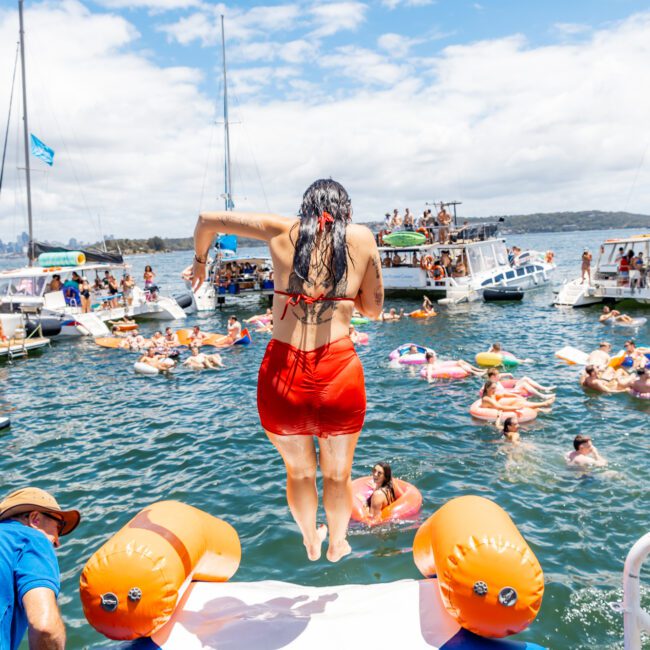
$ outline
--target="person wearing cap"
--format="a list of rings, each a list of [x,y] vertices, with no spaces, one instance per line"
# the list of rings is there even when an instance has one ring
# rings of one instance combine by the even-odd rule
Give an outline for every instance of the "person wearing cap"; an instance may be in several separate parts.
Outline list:
[[[29,648],[60,650],[65,647],[65,629],[56,600],[60,590],[60,573],[54,549],[59,547],[61,537],[73,531],[81,520],[78,510],[62,510],[54,497],[45,491],[34,487],[26,487],[9,494],[0,504],[0,648],[10,650],[18,648],[24,635],[28,631]]]
[[[585,279],[585,274],[587,278],[587,284],[590,285],[591,283],[591,271],[590,267],[592,259],[592,255],[588,248],[584,248],[582,256],[581,271],[581,284],[583,284]]]
[[[566,454],[565,459],[570,466],[590,467],[602,467],[607,465],[607,461],[601,456],[593,444],[590,436],[582,435],[577,435],[573,442],[574,450]]]

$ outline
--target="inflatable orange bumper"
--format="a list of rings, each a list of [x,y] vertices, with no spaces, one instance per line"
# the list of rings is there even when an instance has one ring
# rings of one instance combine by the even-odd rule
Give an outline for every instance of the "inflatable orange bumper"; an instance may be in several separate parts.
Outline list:
[[[162,501],[144,509],[98,550],[92,556],[84,567],[80,580],[80,594],[85,616],[95,629],[109,638],[117,640],[125,640],[151,636],[168,621],[191,580],[210,582],[225,582],[237,571],[241,557],[241,545],[235,529],[225,522],[188,505],[173,501]]]
[[[422,525],[415,536],[413,551],[414,561],[421,573],[427,577],[437,576],[441,594],[445,607],[461,626],[477,634],[490,637],[501,637],[521,632],[535,619],[541,605],[544,588],[543,572],[537,559],[507,513],[494,502],[479,496],[463,496],[447,502]]]

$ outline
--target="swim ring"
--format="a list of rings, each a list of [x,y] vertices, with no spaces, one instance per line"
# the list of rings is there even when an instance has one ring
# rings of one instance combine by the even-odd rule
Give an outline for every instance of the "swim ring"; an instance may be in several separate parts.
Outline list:
[[[510,367],[517,367],[521,362],[521,360],[515,358],[513,354],[508,352],[495,353],[493,352],[483,352],[476,355],[476,364],[483,367],[493,367],[502,366],[507,368]]]
[[[610,318],[605,321],[605,323],[609,323],[612,327],[618,327],[629,328],[633,329],[641,327],[647,323],[647,319],[643,317],[634,318],[629,322],[625,322],[615,319]]]
[[[481,406],[482,399],[477,399],[470,407],[469,412],[474,418],[490,422],[495,422],[501,413],[501,420],[510,417],[517,417],[520,423],[532,421],[537,418],[537,411],[527,407],[521,409],[509,411],[500,411],[496,409]],[[507,397],[499,401],[507,400]]]
[[[350,322],[354,325],[361,325],[366,324],[369,322],[369,318],[365,317],[352,317]]]
[[[420,511],[422,503],[422,495],[416,487],[405,481],[398,479],[393,479],[393,483],[396,499],[393,503],[385,507],[381,512],[379,520],[371,521],[368,516],[367,500],[374,491],[374,483],[370,475],[352,480],[353,503],[351,519],[372,526],[394,520],[410,519]]]
[[[646,393],[639,392],[631,388],[626,391],[632,396],[638,399],[650,400],[650,393],[646,392]]]
[[[438,361],[433,365],[433,369],[431,371],[431,377],[435,378],[450,379],[459,379],[467,377],[470,373],[463,368],[459,366],[455,360],[450,360],[446,361]],[[428,370],[426,365],[421,369],[420,374],[423,378],[427,378]]]
[[[357,332],[357,338],[356,342],[357,344],[366,345],[369,343],[369,337],[367,333],[363,332]]]
[[[429,352],[434,353],[434,351],[430,348],[412,343],[407,343],[400,346],[389,354],[389,359],[392,361],[396,361],[401,364],[410,365],[421,365],[426,363],[426,353]],[[411,347],[415,347],[417,349],[417,353],[413,354],[407,354]]]
[[[159,374],[160,372],[158,369],[146,363],[142,362],[134,362],[134,371],[137,373],[150,376]],[[167,366],[167,370],[169,370],[176,364],[170,359],[166,359],[161,362]]]
[[[421,319],[425,319],[431,317],[437,316],[437,313],[435,311],[428,314],[425,310],[421,309],[410,313],[409,316],[412,318]]]

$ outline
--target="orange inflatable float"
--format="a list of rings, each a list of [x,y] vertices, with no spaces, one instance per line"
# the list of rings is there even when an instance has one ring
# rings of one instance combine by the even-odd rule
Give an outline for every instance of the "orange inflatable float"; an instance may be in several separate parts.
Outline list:
[[[506,512],[494,502],[479,496],[462,496],[447,502],[420,527],[415,537],[413,548],[414,561],[421,573],[427,577],[437,576],[441,594],[446,609],[461,626],[477,634],[489,637],[502,637],[521,632],[534,620],[540,608],[544,589],[543,573],[539,562]]]
[[[420,511],[422,503],[422,496],[418,489],[408,482],[398,479],[392,479],[396,500],[382,510],[379,520],[371,520],[368,515],[367,500],[374,491],[374,482],[371,476],[358,478],[352,481],[353,501],[351,519],[372,526],[387,522],[392,520],[407,519],[412,517]]]
[[[95,629],[109,638],[117,640],[126,640],[151,636],[168,621],[191,581],[225,582],[237,571],[241,557],[241,545],[235,529],[227,523],[188,505],[173,501],[162,501],[145,508],[98,550],[92,556],[84,567],[80,580],[80,594],[85,616]]]

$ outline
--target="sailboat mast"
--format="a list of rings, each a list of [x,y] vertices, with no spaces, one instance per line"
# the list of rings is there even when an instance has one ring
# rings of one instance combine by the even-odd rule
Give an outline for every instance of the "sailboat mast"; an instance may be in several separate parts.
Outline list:
[[[231,210],[234,206],[232,199],[232,182],[231,171],[230,148],[229,122],[228,107],[228,95],[226,57],[225,41],[224,20],[224,16],[221,15],[222,56],[223,64],[224,98],[223,112],[224,124],[225,151],[224,172],[225,211]]]
[[[32,266],[34,261],[34,248],[31,193],[31,176],[29,150],[29,134],[28,121],[26,83],[26,72],[24,44],[23,5],[23,0],[19,0],[20,47],[21,61],[22,85],[23,107],[23,120],[25,163],[28,218],[28,232],[29,236],[28,249],[28,266]]]

